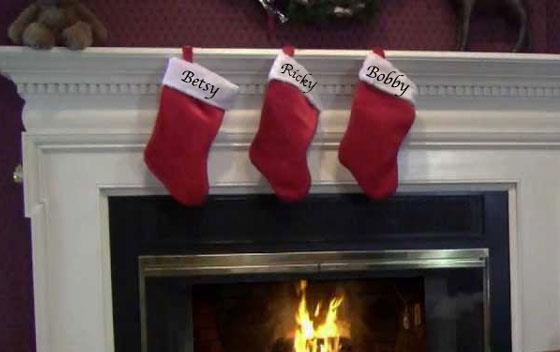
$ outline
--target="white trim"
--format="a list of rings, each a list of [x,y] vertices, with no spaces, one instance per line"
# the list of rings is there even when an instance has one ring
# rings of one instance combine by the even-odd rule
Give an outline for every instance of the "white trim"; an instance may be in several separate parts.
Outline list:
[[[105,294],[112,291],[111,268],[110,233],[109,224],[109,210],[108,197],[105,193],[104,188],[97,186],[98,196],[98,213],[99,233],[101,245],[100,251],[101,273],[101,293],[103,301],[102,307],[103,311],[103,316],[105,317],[103,334],[105,343],[105,351],[110,352],[114,352],[114,328],[113,319],[107,319],[113,316],[113,298],[112,294]]]
[[[168,64],[167,69],[162,82],[163,85],[173,88],[207,104],[215,106],[224,110],[227,110],[233,106],[236,97],[238,93],[239,87],[226,79],[200,65],[177,58],[170,58]]]
[[[510,241],[509,245],[510,257],[510,271],[511,301],[512,341],[513,351],[523,352],[522,348],[523,344],[522,319],[522,313],[523,303],[520,268],[523,268],[520,262],[522,255],[520,251],[518,225],[519,218],[517,212],[517,204],[518,200],[517,193],[517,184],[511,184],[508,191],[509,223],[509,233]]]
[[[14,81],[26,102],[22,117],[27,131],[23,137],[25,209],[32,222],[32,234],[37,352],[113,352],[108,239],[106,196],[113,194],[165,194],[164,190],[144,166],[142,152],[157,114],[159,84],[169,56],[181,56],[180,49],[92,48],[78,53],[65,50],[37,51],[24,48],[0,47],[0,71]],[[557,233],[560,225],[560,125],[560,55],[423,52],[403,52],[387,51],[387,58],[418,84],[417,118],[399,156],[400,191],[510,190],[510,234],[513,352],[536,352],[560,349],[560,240]],[[238,100],[225,119],[211,151],[208,164],[211,194],[271,192],[247,156],[247,150],[257,128],[268,73],[278,50],[202,49],[195,52],[195,61],[241,86]],[[337,147],[346,126],[356,77],[367,51],[298,50],[298,61],[315,75],[324,110],[308,158],[313,184],[311,192],[343,192],[358,190],[351,176],[338,162]]]
[[[406,74],[395,67],[392,63],[378,55],[371,52],[368,53],[360,70],[359,75],[360,80],[378,89],[401,99],[403,99],[414,105],[417,92],[417,86],[408,78]]]
[[[275,80],[287,83],[299,89],[301,92],[318,111],[321,111],[321,106],[316,87],[319,83],[307,69],[293,58],[280,51],[270,70],[268,77],[268,81]]]

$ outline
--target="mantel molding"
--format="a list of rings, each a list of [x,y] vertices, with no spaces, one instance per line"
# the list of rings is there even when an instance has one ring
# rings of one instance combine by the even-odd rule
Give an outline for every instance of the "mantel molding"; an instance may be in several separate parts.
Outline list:
[[[17,47],[0,47],[1,59],[1,72],[15,81],[21,95],[151,95],[157,93],[160,80],[167,58],[180,55],[180,49],[128,48],[93,48],[80,52],[71,52],[61,48],[46,52]],[[560,68],[557,64],[560,59],[560,55],[536,54],[466,53],[454,52],[388,51],[387,56],[399,67],[410,74],[417,83],[420,96],[463,97],[538,97],[548,98],[560,96]],[[240,82],[241,94],[260,94],[265,83],[250,79],[265,75],[278,50],[271,49],[197,49],[196,61]],[[356,72],[366,52],[362,50],[299,50],[297,58],[319,78],[322,94],[352,94],[355,78],[352,72]],[[335,77],[343,82],[332,83]]]
[[[556,146],[560,140],[560,55],[532,54],[388,51],[387,55],[397,66],[410,75],[419,87],[418,117],[410,136],[410,143],[426,145],[500,145],[504,147],[533,146]],[[180,49],[132,48],[91,48],[79,53],[59,48],[49,51],[38,51],[17,47],[0,47],[0,72],[15,82],[20,94],[26,101],[23,118],[26,129],[30,134],[51,136],[43,141],[66,144],[70,139],[79,144],[87,144],[131,142],[142,145],[149,134],[157,111],[160,82],[168,57],[180,55]],[[277,49],[197,49],[194,59],[240,85],[241,94],[235,107],[228,114],[218,136],[218,142],[244,144],[250,141],[258,123],[259,111],[268,71]],[[336,144],[344,131],[357,73],[366,51],[362,50],[299,50],[296,57],[318,78],[320,95],[325,107],[315,144]]]

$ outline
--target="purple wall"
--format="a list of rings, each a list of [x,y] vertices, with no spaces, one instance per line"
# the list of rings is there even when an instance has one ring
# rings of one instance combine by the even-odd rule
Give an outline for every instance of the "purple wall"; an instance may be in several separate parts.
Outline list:
[[[148,1],[119,0],[115,1],[99,0],[86,1],[89,5],[107,25],[110,35],[107,46],[179,46],[186,43],[196,46],[217,47],[276,47],[288,41],[297,47],[318,48],[367,48],[371,46],[381,46],[387,49],[420,50],[453,50],[455,46],[455,15],[451,6],[452,0],[379,0],[381,4],[378,18],[366,24],[344,24],[336,23],[307,27],[291,23],[277,26],[275,35],[268,34],[264,12],[257,0],[170,0]],[[560,36],[556,34],[560,28],[560,0],[526,0],[529,8],[535,52],[560,52]],[[499,51],[509,51],[516,39],[515,28],[502,19],[494,19],[479,16],[473,20],[470,41],[470,50]],[[0,45],[9,43],[4,30],[29,0],[4,0],[0,6]]]
[[[219,47],[275,47],[288,42],[298,47],[317,48],[367,48],[371,46],[380,46],[390,49],[433,50],[452,50],[455,45],[455,18],[448,0],[381,0],[381,11],[376,21],[370,24],[332,25],[308,28],[292,24],[277,26],[275,34],[268,33],[264,14],[256,0],[171,0],[149,1],[119,0],[90,0],[89,5],[107,25],[110,35],[107,46],[179,46],[186,43],[196,46]],[[29,223],[23,216],[22,188],[12,183],[11,174],[14,167],[21,159],[20,154],[21,110],[23,103],[10,82],[0,76],[0,242],[0,350],[14,352],[34,352],[32,285]],[[526,0],[529,4],[534,52],[560,53],[560,0]],[[470,44],[471,50],[508,51],[514,43],[516,35],[502,19],[478,18],[473,21]],[[0,45],[9,45],[5,32],[8,25],[29,1],[19,0],[3,0],[0,6]]]
[[[0,350],[7,351],[33,351],[34,345],[32,282],[30,238],[29,223],[23,216],[22,186],[13,184],[11,177],[14,166],[18,164],[20,159],[20,141],[21,121],[20,117],[22,102],[9,82],[1,82],[0,87],[0,243],[0,308]]]
[[[13,169],[21,161],[21,152],[20,133],[22,129],[21,122],[21,111],[23,102],[16,93],[15,88],[10,82],[0,76],[0,244],[0,301],[0,351],[30,352],[35,350],[34,335],[30,230],[29,223],[24,217],[23,211],[22,186],[14,184],[11,177]],[[16,15],[26,1],[3,1],[0,5],[0,44],[8,44],[5,35],[7,24]]]
[[[381,46],[387,49],[422,50],[453,50],[455,46],[455,16],[450,0],[379,0],[381,4],[378,19],[366,24],[333,24],[310,27],[292,24],[277,26],[275,35],[268,34],[264,12],[257,0],[193,0],[125,1],[90,0],[89,4],[107,25],[110,30],[109,46],[180,46],[186,43],[196,46],[219,47],[276,47],[290,41],[296,47],[319,48],[367,48],[371,46]],[[560,24],[560,0],[525,0],[529,5],[534,48],[535,52],[560,52],[560,36],[556,35]],[[501,19],[493,19],[479,16],[473,20],[470,42],[470,50],[499,51],[509,51],[516,39],[516,29]]]

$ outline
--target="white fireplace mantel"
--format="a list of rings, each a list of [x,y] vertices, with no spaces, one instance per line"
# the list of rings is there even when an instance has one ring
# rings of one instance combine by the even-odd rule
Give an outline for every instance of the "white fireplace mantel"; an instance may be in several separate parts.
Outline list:
[[[181,54],[177,49],[94,48],[79,53],[59,49],[43,52],[11,47],[0,47],[0,72],[15,82],[19,93],[26,101],[24,112],[24,176],[26,215],[32,219],[33,264],[37,342],[39,352],[114,352],[113,335],[107,198],[112,195],[133,194],[162,194],[164,190],[145,168],[141,155],[157,113],[159,84],[168,57]],[[416,121],[399,157],[401,191],[411,192],[469,190],[506,190],[509,194],[513,346],[515,352],[538,352],[560,348],[560,56],[551,55],[388,51],[388,58],[410,75],[419,87]],[[245,49],[206,49],[195,51],[195,60],[240,85],[241,94],[235,106],[226,116],[210,155],[209,170],[212,193],[240,193],[271,192],[266,184],[248,160],[247,148],[256,130],[267,72],[277,51]],[[353,87],[365,51],[300,50],[296,56],[319,81],[319,90],[325,109],[320,118],[320,125],[309,154],[314,192],[341,192],[357,189],[351,176],[337,161],[337,146],[346,126]]]

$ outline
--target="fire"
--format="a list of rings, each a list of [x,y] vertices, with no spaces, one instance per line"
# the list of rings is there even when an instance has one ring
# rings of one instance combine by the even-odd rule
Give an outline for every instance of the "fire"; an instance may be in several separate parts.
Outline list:
[[[300,301],[295,315],[296,327],[294,338],[294,352],[339,352],[340,348],[340,337],[349,337],[348,326],[346,322],[338,320],[338,310],[344,300],[344,296],[336,296],[330,300],[322,322],[317,321],[321,317],[323,302],[319,300],[313,312],[313,318],[311,317],[306,296],[307,281],[302,280],[299,284]]]

